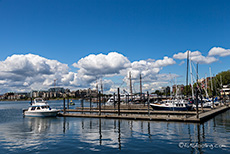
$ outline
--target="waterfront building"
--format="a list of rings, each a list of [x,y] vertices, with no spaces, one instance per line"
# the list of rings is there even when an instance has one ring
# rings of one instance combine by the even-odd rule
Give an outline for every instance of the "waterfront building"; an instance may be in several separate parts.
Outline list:
[[[227,95],[229,96],[230,94],[230,84],[228,85],[223,85],[223,89],[222,87],[220,94],[221,93],[222,96]]]

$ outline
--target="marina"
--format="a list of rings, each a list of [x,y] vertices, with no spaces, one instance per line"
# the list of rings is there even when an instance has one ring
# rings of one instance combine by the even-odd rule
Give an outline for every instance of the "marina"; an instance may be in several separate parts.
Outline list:
[[[65,152],[72,153],[92,153],[96,152],[105,153],[125,153],[129,152],[134,153],[172,153],[172,148],[174,153],[182,154],[186,153],[190,153],[194,154],[199,153],[213,153],[226,154],[230,152],[230,125],[229,127],[230,110],[225,111],[213,116],[208,120],[201,123],[185,122],[161,121],[139,120],[106,118],[80,117],[49,117],[45,118],[39,117],[22,117],[22,108],[26,108],[29,103],[28,101],[24,102],[8,102],[0,102],[0,133],[0,149],[2,153],[17,153],[21,154],[26,153],[61,153]],[[62,109],[63,100],[57,101],[47,101],[52,107]],[[69,114],[72,114],[71,110],[75,110],[81,108],[81,101],[74,100],[75,106],[69,106]],[[90,110],[90,102],[84,102],[85,110]],[[193,111],[190,113],[194,115],[197,113]],[[114,111],[114,109],[108,109],[106,110]],[[136,106],[132,106],[137,110],[138,110]],[[124,109],[120,111],[125,111],[128,109]],[[95,111],[94,115],[96,116],[97,112]],[[212,109],[204,109],[208,110]]]
[[[230,1],[217,1],[213,0],[205,1],[188,0],[184,1],[160,0],[57,0],[34,0],[15,0],[11,1],[0,0],[0,43],[0,154],[89,154],[93,153],[108,154],[140,154],[144,153],[157,154],[230,154],[230,46],[229,42],[230,30]]]

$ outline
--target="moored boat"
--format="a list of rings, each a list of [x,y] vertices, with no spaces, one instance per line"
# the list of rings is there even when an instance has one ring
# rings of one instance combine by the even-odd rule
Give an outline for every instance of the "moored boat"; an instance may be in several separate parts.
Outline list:
[[[34,102],[32,102],[31,106],[26,110],[23,111],[23,113],[25,116],[42,117],[55,117],[59,111],[59,110],[56,109],[52,109],[47,102],[40,98],[36,98],[35,100],[34,98]]]
[[[71,100],[69,104],[70,105],[75,105],[75,103]]]
[[[192,110],[192,106],[191,103],[190,105],[188,101],[184,100],[180,100],[174,99],[176,100],[168,100],[160,101],[155,103],[151,103],[150,105],[153,109],[154,110],[163,110],[178,111],[187,111]]]

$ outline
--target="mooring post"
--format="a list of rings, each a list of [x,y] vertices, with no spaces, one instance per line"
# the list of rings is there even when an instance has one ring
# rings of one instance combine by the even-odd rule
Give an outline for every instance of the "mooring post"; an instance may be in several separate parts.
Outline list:
[[[148,110],[148,115],[150,116],[149,103],[149,92],[147,90],[147,98]]]
[[[226,97],[225,92],[224,90],[223,102],[224,100],[224,104],[226,107]]]
[[[97,110],[99,106],[99,94],[97,90],[97,100],[96,98]]]
[[[67,108],[69,111],[69,96],[67,94]]]
[[[63,113],[65,114],[66,113],[65,102],[65,96],[63,99]]]
[[[200,95],[201,99],[201,107],[202,113],[204,111],[203,108],[203,99],[202,95]]]
[[[81,96],[81,103],[82,115],[83,113],[84,105],[84,101],[82,93]]]
[[[115,94],[114,92],[113,97],[114,103],[113,101],[114,105],[114,111],[116,107],[116,100],[115,102],[116,97],[115,99]]]
[[[103,108],[105,111],[105,98],[102,92],[102,98]]]
[[[99,115],[101,115],[101,92],[99,90]]]
[[[84,108],[84,97],[82,95],[82,111]]]
[[[198,103],[198,88],[196,86],[196,117],[199,118],[199,114]]]
[[[92,104],[92,98],[90,93],[90,112],[91,114]]]
[[[144,107],[146,103],[144,98],[143,100],[141,98],[141,103],[142,105],[142,101],[144,101]],[[147,94],[147,100],[148,98],[148,92]],[[141,95],[142,97],[142,94]],[[148,104],[147,103],[147,105],[148,105]]]
[[[118,115],[120,115],[120,96],[119,87],[118,90]]]

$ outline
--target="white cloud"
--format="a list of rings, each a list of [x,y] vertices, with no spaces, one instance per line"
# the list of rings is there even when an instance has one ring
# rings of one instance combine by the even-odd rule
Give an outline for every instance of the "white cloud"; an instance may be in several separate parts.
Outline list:
[[[176,63],[173,59],[168,57],[164,57],[163,59],[155,60],[145,60],[135,61],[131,64],[131,68],[127,69],[126,71],[126,75],[124,79],[124,80],[128,86],[129,84],[129,72],[131,72],[131,75],[133,83],[135,83],[139,84],[140,75],[141,73],[143,85],[143,91],[152,91],[153,86],[153,84],[155,88],[156,83],[160,81],[166,83],[168,83],[169,78],[166,79],[166,78],[162,76],[160,78],[159,75],[160,71],[165,67]]]
[[[185,62],[186,61],[181,61],[179,65],[180,66],[184,64]]]
[[[219,47],[214,47],[209,51],[208,55],[211,56],[220,56],[221,57],[230,56],[230,49],[226,49]]]
[[[210,56],[205,57],[201,55],[199,56],[197,56],[191,57],[191,60],[199,63],[200,64],[208,64],[218,61],[218,59],[214,57],[208,57]]]
[[[130,62],[126,57],[121,54],[115,52],[111,52],[107,55],[101,54],[96,55],[92,54],[84,58],[81,58],[78,62],[73,64],[74,67],[80,68],[79,72],[82,73],[89,75],[100,76],[110,74],[119,74],[122,69],[125,69],[130,66]]]
[[[19,91],[18,86],[19,88],[28,89],[42,89],[49,86],[53,84],[54,79],[58,79],[60,84],[64,83],[64,81],[67,82],[67,79],[65,79],[69,72],[69,68],[67,64],[65,64],[61,63],[56,60],[52,60],[44,58],[40,56],[32,54],[20,55],[15,55],[17,54],[10,56],[4,61],[0,61],[0,73],[1,71],[0,77],[1,83],[5,83],[5,87],[9,89],[11,91]],[[71,78],[68,79],[71,80]],[[62,82],[63,79],[63,83]]]
[[[154,61],[155,60],[148,61],[150,60],[145,60],[135,61],[131,64],[131,68],[129,68],[129,70],[125,73],[129,73],[130,70],[132,74],[132,78],[136,79],[140,79],[139,78],[141,72],[142,77],[151,80],[156,78],[156,74],[158,74],[162,68],[168,66],[168,65],[172,65],[176,63],[172,58],[165,57],[161,60],[162,59],[158,60]]]
[[[175,59],[179,59],[181,60],[183,59],[187,59],[187,52],[189,52],[189,55],[192,61],[197,62],[201,64],[208,64],[218,61],[218,59],[212,56],[208,56],[206,57],[201,54],[201,52],[197,51],[191,52],[193,51],[187,51],[183,53],[180,53],[182,52],[173,55],[174,60]]]
[[[158,60],[153,63],[153,67],[165,67],[169,65],[172,65],[176,63],[172,58],[168,58],[166,55],[163,59],[164,60]]]
[[[109,91],[110,93],[111,89],[112,87],[113,89],[114,83],[112,80],[105,79],[103,80],[98,80],[94,82],[93,81],[90,85],[92,86],[90,87],[95,87],[92,89],[96,89],[95,88],[97,84],[100,92],[101,90],[101,84],[103,88],[103,92],[105,93]]]
[[[111,52],[106,55],[104,54],[100,54],[96,55],[92,54],[81,59],[77,62],[72,65],[78,68],[77,72],[71,72],[67,64],[60,63],[59,61],[55,60],[48,59],[34,54],[16,55],[9,56],[6,60],[0,62],[0,84],[5,91],[29,91],[32,89],[34,90],[47,89],[54,84],[54,80],[57,80],[56,83],[57,86],[62,86],[70,88],[72,87],[77,88],[84,88],[95,87],[95,81],[99,78],[103,77],[104,78],[103,82],[105,91],[112,91],[117,89],[112,79],[115,76],[123,76],[125,77],[124,81],[127,81],[127,73],[131,70],[133,80],[139,80],[140,72],[142,75],[143,81],[157,82],[159,72],[165,67],[176,63],[172,58],[166,57],[162,59],[157,60],[151,59],[136,61],[132,63],[123,55],[116,52]]]
[[[120,73],[129,67],[130,67],[130,62],[127,57],[123,56],[123,55],[116,52],[111,52],[107,54],[109,55],[101,54],[97,54],[99,55],[92,54],[83,58],[81,58],[78,62],[73,64],[73,66],[79,68],[76,75],[74,77],[74,81],[71,83],[73,84],[81,87],[88,86],[97,79],[101,77],[112,77],[116,75],[120,75]]]

